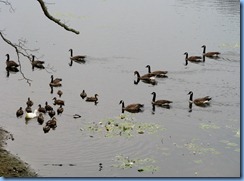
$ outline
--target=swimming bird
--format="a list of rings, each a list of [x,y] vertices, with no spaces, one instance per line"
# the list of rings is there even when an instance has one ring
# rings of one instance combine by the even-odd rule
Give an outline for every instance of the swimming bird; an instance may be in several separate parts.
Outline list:
[[[37,118],[38,123],[41,125],[42,125],[44,121],[44,117],[42,113],[40,113]]]
[[[58,115],[64,112],[62,111],[64,110],[61,104],[60,106],[57,110],[57,113]]]
[[[168,71],[163,71],[159,70],[151,72],[151,68],[150,65],[147,65],[146,68],[148,68],[148,73],[149,73],[155,76],[160,77],[166,77],[168,76],[164,75],[168,73]]]
[[[55,80],[53,75],[51,75],[51,82],[48,84],[52,87],[59,87],[63,85],[61,83],[62,79],[60,78],[55,78]]]
[[[193,100],[193,92],[191,91],[187,94],[190,95],[189,102],[192,103],[193,103],[198,106],[204,107],[209,105],[210,101],[212,98],[210,96],[206,96],[201,98],[198,98]]]
[[[42,65],[46,62],[38,60],[34,60],[35,58],[34,54],[33,56],[32,54],[32,60],[31,65],[32,63],[32,67],[34,70],[34,67],[41,69],[45,69],[46,68]]]
[[[73,50],[72,49],[68,50],[70,51],[70,60],[73,61],[79,62],[80,61],[85,61],[83,60],[87,57],[84,55],[79,55],[73,56]]]
[[[28,119],[36,118],[37,117],[37,113],[38,111],[36,108],[32,114],[32,112],[30,113],[27,112],[25,118]]]
[[[60,90],[58,90],[57,93],[59,96],[60,98],[62,96],[63,92]]]
[[[203,56],[210,57],[211,58],[218,57],[220,53],[221,52],[206,52],[206,45],[204,45],[202,46],[203,50]]]
[[[28,113],[31,113],[32,111],[31,107],[27,105],[26,109],[24,110]]]
[[[6,54],[7,58],[6,63],[7,68],[11,68],[9,69],[19,67],[19,63],[18,65],[15,61],[11,60],[10,61],[10,57],[9,54]]]
[[[55,113],[56,114],[54,110],[50,110],[49,112],[48,110],[48,114],[50,117],[51,119],[54,115],[55,117]]]
[[[80,94],[80,96],[83,100],[87,95],[87,94],[84,89]]]
[[[125,107],[124,102],[122,99],[119,103],[120,104],[122,104],[122,114],[125,110],[126,111],[133,113],[141,112],[142,111],[141,107],[142,108],[145,106],[142,104],[138,103],[130,104]]]
[[[43,129],[44,133],[48,133],[50,131],[50,127],[46,125],[46,126],[43,127]]]
[[[57,126],[57,120],[54,116],[52,119],[46,122],[46,126],[49,126],[50,128],[55,129]]]
[[[39,112],[46,113],[46,110],[43,106],[42,108],[40,103],[38,106],[39,106],[38,111]]]
[[[56,104],[59,105],[65,105],[63,100],[58,99],[55,97],[53,98],[54,102],[53,104],[56,105]]]
[[[98,98],[98,94],[95,94],[94,97],[87,97],[86,100],[88,102],[97,102],[98,100],[97,96]]]
[[[188,57],[188,53],[186,52],[183,54],[187,56],[185,58],[186,64],[185,65],[189,64],[188,63],[188,61],[195,63],[203,62],[201,61],[202,57],[200,56],[192,56]]]
[[[33,105],[33,101],[29,98],[31,97],[28,97],[27,103],[26,101],[27,106],[31,107]]]
[[[22,116],[24,112],[23,111],[22,107],[21,107],[17,110],[16,115],[18,117]]]
[[[168,107],[171,105],[169,104],[173,102],[172,101],[166,100],[156,100],[156,93],[154,92],[150,93],[153,95],[152,102],[151,101],[152,105],[160,106],[165,107],[163,106]]]
[[[137,81],[135,82],[134,80],[135,85],[136,84],[140,81],[138,80],[141,80],[146,83],[153,84],[153,85],[157,84],[156,77],[152,74],[151,73],[145,74],[142,76],[141,77],[138,71],[134,71],[134,75],[138,76],[137,77]]]
[[[52,106],[48,105],[48,104],[47,100],[45,103],[45,107],[46,111],[48,111],[53,110]]]

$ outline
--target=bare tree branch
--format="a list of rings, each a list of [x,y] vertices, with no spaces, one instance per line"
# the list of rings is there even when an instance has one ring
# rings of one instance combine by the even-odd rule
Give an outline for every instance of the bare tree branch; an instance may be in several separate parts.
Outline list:
[[[0,0],[0,3],[4,3],[6,5],[10,7],[9,10],[10,12],[14,12],[14,9],[9,1],[8,3],[8,0],[3,1],[5,0]]]
[[[55,18],[51,15],[50,15],[44,2],[42,1],[44,0],[37,0],[40,4],[43,11],[47,18],[48,18],[56,23],[60,26],[67,30],[68,31],[70,31],[76,34],[79,34],[79,31],[76,30],[68,27],[66,24],[62,23],[60,19],[57,19]]]

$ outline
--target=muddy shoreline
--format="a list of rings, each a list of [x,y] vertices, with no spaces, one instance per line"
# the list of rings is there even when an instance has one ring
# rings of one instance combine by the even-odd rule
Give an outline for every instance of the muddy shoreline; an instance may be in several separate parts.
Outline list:
[[[24,162],[19,158],[18,157],[13,155],[4,148],[7,143],[6,144],[6,140],[10,139],[14,140],[14,136],[0,127],[0,170],[0,177],[36,177],[38,176],[36,172],[30,168],[28,164]]]

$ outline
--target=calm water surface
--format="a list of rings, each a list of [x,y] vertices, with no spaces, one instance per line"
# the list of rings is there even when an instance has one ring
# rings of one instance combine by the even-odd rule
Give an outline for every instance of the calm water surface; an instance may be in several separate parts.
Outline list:
[[[1,29],[5,29],[5,35],[15,43],[20,38],[26,39],[28,48],[39,48],[35,55],[46,62],[47,70],[38,70],[32,71],[30,63],[21,56],[22,66],[25,76],[33,80],[30,87],[23,79],[20,73],[12,74],[7,78],[5,68],[5,54],[9,53],[13,60],[17,58],[13,49],[1,41],[1,57],[2,61],[0,81],[1,85],[0,126],[12,133],[15,141],[8,141],[7,149],[31,165],[41,176],[54,177],[58,176],[63,177],[240,177],[240,1],[228,1],[160,0],[103,0],[87,1],[53,1],[48,6],[50,13],[63,20],[72,27],[80,31],[80,36],[66,31],[44,17],[37,2],[31,1],[11,1],[16,11],[11,14],[6,7],[1,8]],[[51,95],[49,84],[51,74],[64,80],[61,89],[64,93],[61,99],[65,100],[64,113],[60,116],[56,116],[58,120],[58,127],[45,135],[42,130],[43,126],[39,125],[35,119],[26,122],[24,118],[16,118],[15,113],[20,106],[25,107],[28,96],[34,101],[33,109],[47,101],[52,104],[52,98],[57,95],[57,87]],[[85,129],[89,126],[96,124],[102,127],[99,123],[111,119],[124,122],[118,118],[121,113],[121,106],[118,102],[122,99],[126,104],[139,102],[145,105],[143,113],[134,114],[126,113],[126,118],[137,124],[141,123],[155,125],[161,128],[151,133],[138,134],[135,130],[131,137],[120,135],[106,136],[106,130],[94,132]],[[142,74],[147,73],[146,64],[151,64],[151,70],[169,70],[168,78],[157,78],[158,84],[152,85],[141,82],[134,84],[135,78],[133,74],[136,69]],[[206,58],[205,63],[184,65],[184,57],[183,53],[187,51],[191,55],[201,55],[203,44],[207,45],[207,51],[218,51],[222,53],[218,60]],[[194,106],[189,112],[187,93],[192,90],[195,98],[208,95],[212,97],[211,105],[205,108]],[[157,98],[173,100],[170,110],[158,107],[153,112],[151,104],[153,90],[157,93]],[[69,64],[69,48],[74,49],[74,54],[84,54],[88,56],[85,64],[74,63],[70,68]],[[97,93],[99,97],[99,102],[96,106],[81,99],[79,95],[84,88],[90,97]],[[116,158],[120,155],[134,162],[131,168],[121,169]],[[78,119],[74,119],[72,115],[77,114],[82,116]],[[138,160],[144,160],[144,165],[140,165]],[[45,121],[49,120],[49,116],[45,115]]]

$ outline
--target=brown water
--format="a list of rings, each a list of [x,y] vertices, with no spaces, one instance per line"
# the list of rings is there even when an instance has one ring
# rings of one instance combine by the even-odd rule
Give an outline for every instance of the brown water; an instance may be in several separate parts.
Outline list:
[[[6,29],[5,34],[11,41],[16,41],[20,38],[25,38],[28,42],[27,46],[31,48],[41,48],[36,55],[46,62],[47,70],[32,71],[30,63],[23,58],[22,68],[26,76],[33,80],[30,87],[23,79],[20,73],[12,74],[7,78],[5,68],[5,54],[9,53],[13,59],[17,59],[13,48],[0,41],[2,62],[0,81],[1,85],[0,126],[14,134],[14,141],[9,141],[7,148],[27,162],[42,176],[53,177],[69,177],[240,177],[240,5],[239,1],[226,1],[139,0],[102,0],[88,1],[59,1],[48,5],[50,13],[63,20],[72,27],[80,31],[80,36],[65,31],[44,17],[37,2],[31,1],[12,1],[15,13],[9,13],[8,8],[1,8],[1,29]],[[64,80],[61,89],[64,93],[61,99],[65,100],[64,113],[60,116],[56,116],[58,120],[58,127],[44,135],[42,128],[35,119],[26,122],[24,118],[16,118],[15,113],[20,106],[25,107],[28,96],[34,101],[33,109],[47,101],[51,104],[58,88],[51,94],[49,84],[51,74]],[[150,134],[138,134],[134,132],[132,137],[118,136],[104,137],[106,131],[94,133],[85,129],[87,125],[92,125],[111,118],[116,120],[121,113],[121,106],[118,102],[122,99],[127,104],[137,102],[143,103],[145,107],[143,113],[133,114],[126,113],[126,117],[136,123],[145,123],[159,125],[162,129]],[[141,82],[135,86],[133,73],[136,69],[142,74],[147,73],[146,64],[151,64],[151,70],[169,70],[168,78],[157,78],[158,84],[152,85]],[[119,154],[132,160],[152,158],[155,162],[146,162],[146,166],[152,165],[155,170],[138,172],[139,167],[134,166],[124,169],[112,166],[118,164],[115,159]],[[218,51],[222,53],[218,60],[206,58],[205,63],[184,65],[184,57],[183,53],[187,51],[191,55],[201,55],[203,44],[207,45],[207,51]],[[187,93],[192,90],[195,98],[208,95],[212,97],[211,105],[205,108],[193,106],[189,113]],[[174,101],[170,109],[157,108],[153,113],[151,103],[153,90],[157,93],[157,99],[168,99]],[[74,49],[74,54],[84,54],[88,56],[85,64],[74,63],[70,68],[69,64],[69,48]],[[97,93],[99,97],[99,102],[96,106],[81,99],[79,95],[84,88],[90,97]],[[80,114],[82,118],[76,119],[72,118],[74,114]],[[49,116],[45,115],[45,121],[49,120]]]

